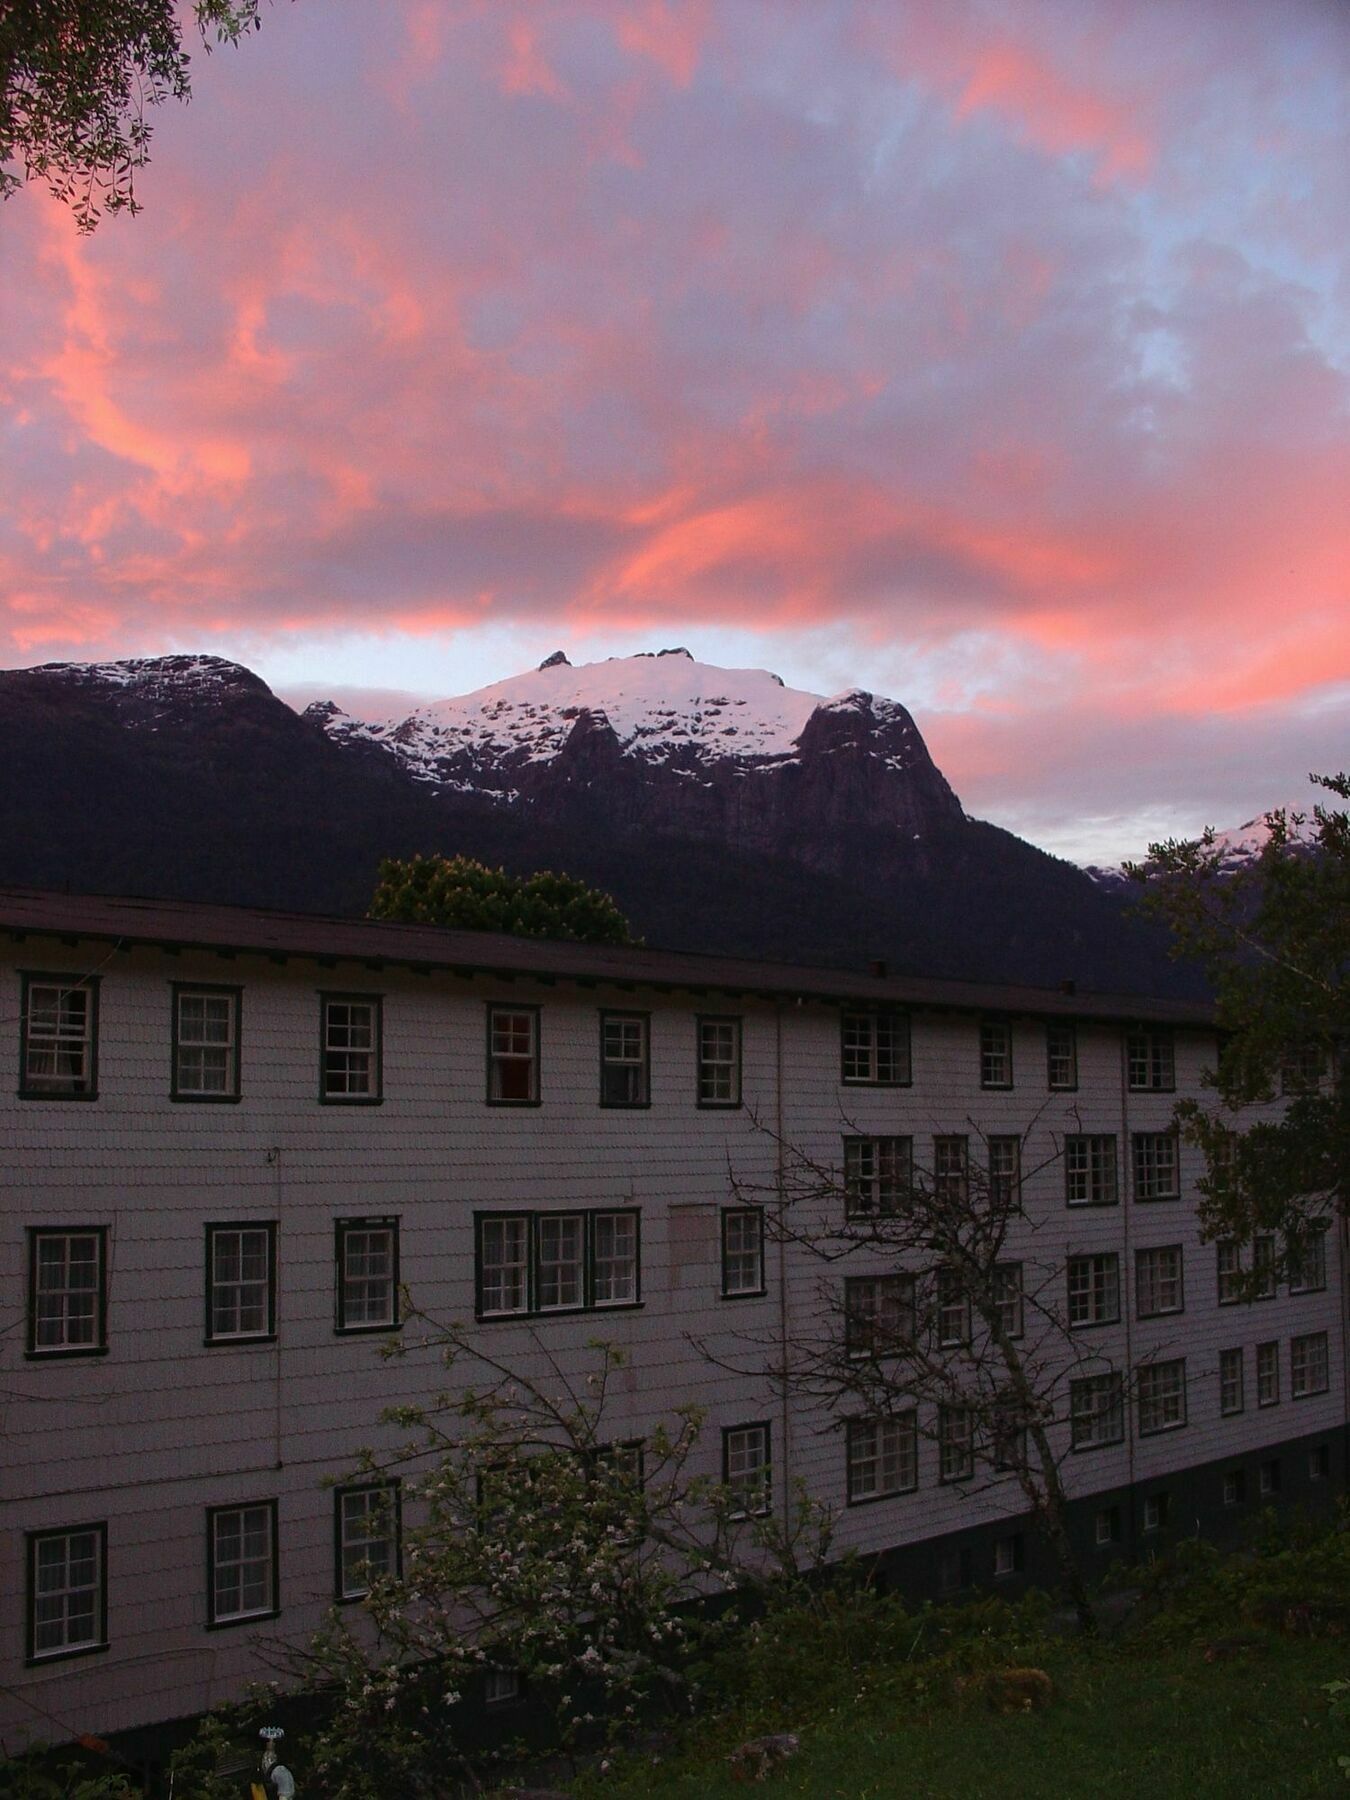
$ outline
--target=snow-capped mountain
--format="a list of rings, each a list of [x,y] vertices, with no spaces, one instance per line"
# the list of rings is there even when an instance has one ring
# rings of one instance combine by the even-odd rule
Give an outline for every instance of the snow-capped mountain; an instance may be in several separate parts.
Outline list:
[[[1251,867],[1260,857],[1271,837],[1274,812],[1279,809],[1271,809],[1237,826],[1213,833],[1213,848],[1218,854],[1218,866],[1220,874],[1233,874]],[[1292,843],[1312,845],[1316,840],[1317,833],[1310,803],[1304,802],[1300,807],[1290,806],[1283,809],[1288,819],[1300,814],[1302,822],[1292,826],[1288,833]],[[1131,879],[1120,865],[1107,866],[1087,865],[1084,872],[1098,885],[1109,890],[1122,890],[1132,887]],[[1147,867],[1147,858],[1141,855],[1139,860]]]

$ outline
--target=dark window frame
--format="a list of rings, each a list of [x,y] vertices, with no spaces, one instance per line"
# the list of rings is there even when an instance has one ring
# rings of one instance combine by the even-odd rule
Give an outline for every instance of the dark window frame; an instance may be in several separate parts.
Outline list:
[[[1120,1254],[1118,1250],[1094,1250],[1072,1252],[1065,1257],[1066,1303],[1065,1317],[1068,1329],[1074,1332],[1096,1329],[1121,1323],[1121,1309],[1122,1287],[1120,1268]],[[1110,1261],[1115,1266],[1115,1311],[1111,1315],[1086,1319],[1075,1319],[1072,1315],[1072,1265],[1076,1263],[1093,1263]],[[1095,1279],[1091,1291],[1096,1292]]]
[[[875,1005],[846,1007],[840,1010],[840,1084],[849,1087],[906,1088],[913,1086],[912,1014],[906,1008]],[[870,1037],[869,1054],[874,1067],[880,1067],[880,1049],[878,1041],[877,1022],[884,1018],[892,1019],[895,1029],[895,1057],[897,1065],[903,1065],[904,1074],[891,1077],[849,1075],[846,1071],[845,1022],[851,1019],[867,1019],[870,1023]]]
[[[1175,1317],[1185,1313],[1184,1247],[1181,1243],[1175,1244],[1138,1246],[1135,1250],[1134,1286],[1135,1292],[1135,1317],[1140,1320],[1162,1317]],[[1143,1310],[1142,1283],[1140,1273],[1143,1257],[1174,1253],[1176,1257],[1176,1270],[1179,1299],[1177,1306]]]
[[[1139,1438],[1160,1436],[1186,1428],[1189,1422],[1189,1397],[1185,1357],[1160,1360],[1138,1366],[1136,1373],[1136,1431]],[[1180,1369],[1180,1390],[1181,1416],[1177,1419],[1147,1427],[1143,1425],[1144,1389],[1144,1378],[1175,1368]]]
[[[50,1226],[44,1225],[27,1228],[28,1276],[26,1314],[26,1359],[35,1361],[64,1360],[80,1357],[98,1357],[108,1354],[109,1345],[108,1330],[108,1226]],[[98,1282],[96,1306],[97,1333],[95,1342],[86,1346],[65,1346],[44,1348],[37,1343],[38,1245],[43,1238],[69,1238],[75,1236],[92,1236],[98,1239]]]
[[[1323,1330],[1291,1335],[1289,1347],[1290,1373],[1290,1397],[1294,1402],[1330,1393],[1331,1354],[1330,1337],[1328,1330]],[[1313,1343],[1321,1342],[1321,1385],[1316,1387],[1304,1386],[1300,1388],[1297,1382],[1297,1365],[1295,1359],[1295,1346]],[[1305,1349],[1305,1379],[1307,1353]]]
[[[322,1105],[362,1107],[382,1105],[384,1100],[383,1077],[384,1028],[383,1023],[383,994],[355,991],[339,991],[321,990],[318,995],[320,1011],[318,1098]],[[373,1009],[373,1092],[366,1094],[353,1094],[328,1091],[328,1009],[331,1004],[368,1005]]]
[[[278,1221],[265,1219],[208,1221],[205,1225],[205,1311],[203,1345],[212,1348],[240,1347],[271,1343],[277,1341],[277,1249]],[[268,1241],[267,1330],[255,1333],[218,1335],[213,1332],[215,1275],[214,1244],[215,1234],[227,1231],[265,1231]]]
[[[599,1104],[603,1109],[626,1110],[642,1110],[651,1108],[651,1013],[646,1011],[610,1008],[599,1011],[600,1090]],[[640,1023],[642,1035],[642,1056],[639,1064],[607,1059],[606,1054],[606,1024],[611,1021]],[[635,1067],[640,1070],[641,1097],[633,1100],[607,1098],[605,1091],[606,1070],[610,1068],[627,1070]]]
[[[174,980],[171,984],[171,1043],[170,1098],[174,1103],[193,1104],[238,1104],[242,1097],[242,1007],[243,987],[239,985]],[[179,1079],[180,1021],[179,1008],[181,999],[189,995],[223,996],[232,999],[232,1086],[227,1092],[214,1093],[181,1089]]]
[[[1170,1093],[1176,1091],[1175,1032],[1172,1027],[1160,1024],[1138,1023],[1126,1028],[1123,1038],[1123,1049],[1127,1091],[1133,1093]],[[1133,1078],[1135,1066],[1141,1062],[1147,1063],[1149,1079],[1140,1082]],[[1135,1046],[1140,1039],[1145,1041],[1144,1053],[1138,1054]],[[1154,1079],[1156,1073],[1162,1073],[1163,1079]]]
[[[1015,1080],[1014,1067],[1014,1036],[1012,1020],[999,1016],[990,1016],[979,1019],[979,1086],[984,1091],[1009,1091],[1013,1089]],[[1003,1034],[1004,1046],[1002,1054],[1006,1060],[1007,1076],[1005,1080],[986,1079],[986,1060],[1000,1053],[996,1049],[991,1050],[986,1047],[986,1033],[999,1032]]]
[[[210,1506],[206,1507],[207,1599],[207,1619],[205,1629],[212,1631],[251,1625],[280,1615],[279,1504],[276,1496]],[[270,1516],[269,1572],[270,1578],[270,1606],[266,1609],[220,1617],[216,1616],[216,1519],[222,1515],[258,1509],[265,1508]]]
[[[400,1305],[400,1215],[344,1216],[334,1220],[335,1333],[346,1336],[367,1335],[398,1330],[403,1323]],[[391,1318],[387,1321],[349,1323],[346,1318],[346,1240],[349,1232],[387,1230],[391,1233]]]
[[[1051,1092],[1076,1092],[1079,1086],[1078,1069],[1078,1049],[1076,1020],[1057,1020],[1046,1023],[1046,1068],[1047,1090]],[[1051,1035],[1057,1031],[1067,1034],[1069,1049],[1068,1059],[1071,1069],[1071,1079],[1058,1081],[1054,1079],[1054,1057],[1051,1045]]]
[[[100,1002],[100,978],[97,974],[75,975],[37,970],[20,971],[19,1059],[17,1097],[22,1100],[40,1100],[89,1102],[98,1099]],[[88,1077],[86,1089],[78,1090],[31,1085],[29,1073],[29,1023],[30,991],[35,986],[53,986],[67,991],[82,990],[88,993]]]
[[[1065,1165],[1065,1205],[1071,1208],[1105,1208],[1118,1206],[1120,1202],[1119,1144],[1116,1133],[1066,1133],[1063,1150]],[[1071,1193],[1075,1175],[1085,1174],[1090,1186],[1095,1184],[1094,1152],[1092,1145],[1110,1145],[1110,1195],[1104,1198],[1075,1199]],[[1070,1157],[1070,1146],[1086,1146],[1087,1164],[1085,1171],[1072,1168]]]
[[[844,1333],[844,1352],[849,1361],[880,1360],[903,1354],[907,1346],[913,1343],[918,1324],[917,1307],[918,1280],[913,1271],[890,1268],[844,1276],[842,1302]],[[850,1303],[851,1292],[863,1283],[890,1283],[897,1283],[898,1309],[904,1316],[902,1327],[897,1331],[893,1347],[877,1347],[875,1323]]]
[[[721,1455],[722,1485],[729,1495],[734,1491],[730,1468],[730,1439],[737,1434],[758,1431],[763,1434],[763,1456],[761,1481],[763,1504],[751,1508],[733,1508],[728,1516],[734,1520],[769,1516],[773,1509],[773,1484],[774,1474],[771,1420],[764,1419],[741,1422],[721,1428]]]
[[[856,1416],[845,1419],[845,1503],[850,1508],[869,1505],[918,1491],[920,1484],[920,1442],[917,1409],[912,1407],[899,1412],[872,1416]],[[853,1455],[855,1438],[862,1430],[873,1430],[888,1424],[908,1426],[912,1448],[912,1480],[894,1487],[882,1488],[870,1493],[854,1494]]]
[[[721,1208],[720,1237],[721,1277],[720,1298],[728,1300],[760,1298],[767,1293],[764,1221],[764,1210],[759,1205]],[[728,1288],[728,1226],[733,1218],[741,1219],[754,1218],[756,1222],[759,1266],[759,1283],[756,1288]]]
[[[1126,1440],[1126,1391],[1122,1372],[1115,1369],[1106,1369],[1070,1379],[1069,1385],[1069,1407],[1070,1449],[1073,1454],[1082,1454],[1116,1446]],[[1108,1406],[1098,1404],[1090,1414],[1074,1407],[1074,1389],[1089,1386],[1107,1389]],[[1115,1436],[1095,1435],[1095,1422],[1106,1420],[1106,1430],[1114,1428]],[[1080,1420],[1094,1425],[1094,1436],[1081,1437],[1078,1427]]]
[[[25,1533],[25,1609],[24,1662],[26,1667],[40,1667],[84,1656],[101,1654],[109,1649],[108,1624],[108,1523],[104,1519],[44,1529]],[[36,1647],[37,1626],[36,1611],[38,1546],[43,1541],[68,1538],[81,1533],[91,1533],[98,1539],[99,1577],[97,1592],[98,1636],[96,1641],[40,1652]]]
[[[695,1015],[695,1095],[697,1108],[701,1110],[730,1111],[740,1109],[743,1104],[744,1066],[744,1017],[740,1014],[700,1014]],[[719,1062],[711,1063],[705,1060],[703,1038],[704,1027],[730,1025],[734,1032],[735,1058],[730,1065]],[[734,1071],[734,1099],[703,1098],[705,1064],[710,1068],[732,1067]]]
[[[632,1206],[597,1206],[535,1209],[483,1209],[474,1212],[474,1318],[483,1325],[599,1313],[604,1314],[636,1310],[642,1308],[642,1208]],[[516,1219],[526,1220],[526,1308],[512,1311],[483,1311],[483,1229],[488,1223]],[[538,1219],[543,1218],[574,1218],[583,1219],[582,1252],[582,1302],[576,1305],[540,1307],[538,1303],[539,1279]],[[595,1302],[595,1220],[600,1217],[626,1216],[634,1219],[634,1299]]]
[[[1174,1128],[1160,1131],[1148,1131],[1132,1132],[1130,1142],[1131,1197],[1136,1204],[1145,1205],[1164,1204],[1180,1201],[1182,1190],[1180,1148],[1179,1135]],[[1172,1147],[1172,1170],[1174,1185],[1170,1192],[1152,1194],[1141,1192],[1140,1168],[1143,1144],[1160,1141],[1170,1143]]]
[[[357,1603],[371,1591],[369,1585],[360,1589],[347,1589],[344,1583],[344,1498],[355,1493],[382,1492],[391,1498],[390,1516],[392,1523],[392,1575],[400,1579],[403,1571],[402,1542],[402,1486],[400,1478],[393,1476],[346,1483],[334,1489],[333,1535],[334,1562],[333,1567],[333,1591],[335,1604],[341,1605]]]
[[[903,1201],[898,1199],[891,1205],[860,1203],[863,1184],[878,1189],[887,1181],[907,1189],[913,1183],[913,1137],[898,1134],[868,1135],[851,1134],[841,1138],[845,1223],[896,1216]],[[864,1176],[856,1166],[866,1155],[874,1164],[874,1174]],[[882,1165],[888,1155],[893,1165],[902,1164],[904,1172],[897,1174],[894,1167],[889,1175],[883,1174]],[[865,1154],[862,1146],[871,1146]]]

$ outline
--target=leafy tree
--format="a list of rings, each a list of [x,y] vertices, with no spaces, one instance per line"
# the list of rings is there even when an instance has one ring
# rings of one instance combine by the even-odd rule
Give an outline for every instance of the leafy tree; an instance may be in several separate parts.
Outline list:
[[[380,865],[380,878],[367,915],[371,918],[596,943],[627,944],[634,942],[628,924],[610,896],[566,875],[542,871],[526,877],[514,876],[466,857],[417,856],[406,862],[388,858]]]
[[[81,232],[93,231],[103,211],[136,213],[135,175],[146,164],[152,130],[145,111],[169,97],[186,101],[190,96],[189,56],[182,49],[178,9],[173,0],[7,0],[0,8],[0,198],[7,198],[28,180],[44,180],[53,194],[70,207]],[[237,42],[250,28],[260,29],[259,0],[197,0],[194,9],[203,44]]]
[[[1212,830],[1196,841],[1153,844],[1148,861],[1129,870],[1145,887],[1143,906],[1173,928],[1176,955],[1201,958],[1214,985],[1220,1038],[1217,1065],[1204,1076],[1216,1099],[1212,1106],[1184,1100],[1177,1109],[1184,1132],[1206,1155],[1201,1216],[1207,1236],[1247,1242],[1256,1234],[1283,1234],[1282,1264],[1297,1256],[1302,1235],[1350,1208],[1350,1092],[1343,1063],[1350,1043],[1350,818],[1345,810],[1318,803],[1309,814],[1280,810],[1268,815],[1269,837],[1252,863],[1233,869]],[[1311,776],[1317,785],[1344,800],[1350,797],[1350,777]],[[1277,1117],[1269,1109],[1278,1098],[1285,1103]]]

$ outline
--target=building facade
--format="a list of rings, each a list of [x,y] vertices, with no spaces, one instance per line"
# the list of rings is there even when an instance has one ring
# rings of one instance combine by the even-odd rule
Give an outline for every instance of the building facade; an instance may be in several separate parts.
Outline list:
[[[955,984],[241,910],[0,892],[0,1102],[5,1147],[0,1245],[0,1745],[151,1726],[219,1705],[259,1673],[259,1640],[302,1640],[393,1546],[392,1508],[353,1470],[358,1447],[392,1448],[382,1408],[430,1398],[441,1372],[432,1353],[380,1358],[407,1294],[432,1318],[471,1322],[498,1357],[529,1372],[546,1354],[580,1370],[597,1336],[625,1347],[614,1437],[637,1442],[680,1401],[706,1408],[702,1464],[779,1508],[797,1479],[839,1512],[838,1548],[887,1553],[891,1579],[919,1591],[1052,1576],[1014,1483],[968,1482],[930,1420],[837,1418],[781,1391],[766,1374],[771,1346],[829,1319],[845,1279],[878,1306],[895,1272],[875,1249],[836,1272],[764,1230],[759,1203],[782,1188],[784,1146],[838,1172],[839,1206],[866,1210],[910,1164],[949,1177],[963,1162],[1021,1182],[1023,1218],[1009,1240],[1020,1281],[1054,1292],[1083,1352],[1065,1377],[1061,1423],[1077,1535],[1101,1566],[1182,1533],[1217,1532],[1275,1498],[1317,1507],[1344,1485],[1346,1413],[1343,1248],[1336,1232],[1307,1245],[1299,1268],[1247,1299],[1228,1248],[1201,1242],[1194,1208],[1198,1160],[1173,1132],[1172,1111],[1216,1053],[1206,1010],[1178,1003]]]

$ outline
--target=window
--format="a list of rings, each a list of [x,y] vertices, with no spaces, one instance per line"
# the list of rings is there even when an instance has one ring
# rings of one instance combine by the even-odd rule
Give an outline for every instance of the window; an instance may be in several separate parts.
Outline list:
[[[381,1039],[381,1002],[379,997],[323,994],[321,1000],[321,1050],[320,1099],[327,1103],[374,1104],[382,1098]]]
[[[1137,1372],[1138,1429],[1141,1437],[1185,1426],[1186,1420],[1185,1367],[1184,1358],[1141,1366]]]
[[[938,1590],[945,1595],[951,1595],[971,1586],[973,1578],[973,1562],[971,1550],[968,1546],[958,1547],[948,1545],[939,1551],[938,1562]]]
[[[1134,1091],[1172,1091],[1175,1086],[1173,1035],[1169,1028],[1158,1027],[1137,1027],[1126,1034],[1127,1087]]]
[[[935,1320],[938,1343],[943,1346],[954,1346],[968,1343],[970,1339],[970,1302],[958,1270],[951,1267],[939,1267],[935,1273]]]
[[[207,1293],[206,1343],[214,1343],[271,1337],[274,1333],[274,1269],[275,1225],[270,1223],[208,1225],[206,1229]]]
[[[1116,1252],[1069,1257],[1067,1265],[1068,1300],[1068,1322],[1072,1327],[1117,1322],[1120,1315],[1119,1259]]]
[[[1323,1290],[1326,1286],[1326,1230],[1319,1226],[1312,1226],[1306,1232],[1290,1236],[1287,1245],[1287,1265],[1291,1294]]]
[[[512,1007],[493,1005],[488,1007],[488,1069],[487,1102],[498,1105],[537,1105],[540,1099],[539,1044],[539,1009],[535,1007]]]
[[[1275,1298],[1277,1289],[1275,1245],[1273,1237],[1265,1235],[1253,1238],[1253,1270],[1255,1282],[1255,1297],[1260,1300]]]
[[[1003,1020],[983,1020],[980,1025],[980,1084],[982,1088],[1007,1089],[1013,1086],[1012,1057],[1012,1032],[1010,1023]]]
[[[939,1477],[944,1483],[968,1480],[974,1476],[974,1415],[968,1407],[940,1406],[938,1413]]]
[[[741,1103],[742,1073],[742,1020],[737,1017],[712,1018],[702,1017],[697,1020],[697,1104],[701,1107],[739,1107]]]
[[[96,1098],[97,978],[35,974],[22,976],[21,1019],[20,1098]]]
[[[896,1417],[876,1420],[848,1420],[847,1425],[847,1497],[850,1504],[915,1490],[917,1486],[917,1425],[915,1411],[908,1411]]]
[[[847,1138],[843,1139],[845,1202],[846,1218],[852,1219],[893,1215],[897,1212],[912,1183],[912,1139],[905,1137]]]
[[[601,1039],[600,1104],[609,1107],[646,1107],[650,1101],[649,1021],[646,1014],[602,1013],[600,1021]]]
[[[1271,1498],[1281,1491],[1281,1470],[1278,1458],[1261,1463],[1258,1474],[1259,1495],[1263,1498]]]
[[[389,1329],[398,1325],[399,1262],[398,1257],[398,1220],[393,1218],[339,1220],[336,1224],[336,1329],[345,1332]]]
[[[1119,1506],[1109,1506],[1098,1510],[1095,1515],[1095,1541],[1098,1547],[1107,1547],[1120,1541],[1121,1535],[1121,1515]]]
[[[1124,1433],[1123,1384],[1119,1373],[1111,1372],[1070,1381],[1071,1444],[1077,1450],[1120,1443]]]
[[[1047,1025],[1047,1072],[1048,1086],[1051,1090],[1066,1091],[1077,1089],[1076,1026],[1069,1022],[1058,1022]]]
[[[1217,1296],[1219,1305],[1229,1305],[1237,1303],[1243,1299],[1243,1273],[1241,1265],[1240,1247],[1235,1241],[1225,1240],[1217,1244]]]
[[[279,1611],[277,1575],[277,1502],[270,1500],[247,1505],[207,1509],[209,1626],[213,1627],[274,1615]]]
[[[934,1153],[933,1176],[934,1196],[938,1201],[956,1205],[963,1205],[968,1195],[968,1139],[963,1135],[943,1135],[933,1139]]]
[[[399,1536],[400,1490],[395,1480],[337,1489],[334,1494],[335,1516],[335,1594],[339,1600],[357,1599],[367,1594],[376,1580],[399,1572]]]
[[[106,1524],[100,1523],[28,1535],[28,1607],[26,1652],[29,1662],[78,1654],[106,1647]]]
[[[97,1353],[106,1349],[106,1229],[101,1227],[70,1229],[33,1229],[29,1233],[28,1353],[33,1356],[62,1356]]]
[[[477,1215],[477,1313],[483,1318],[635,1305],[639,1300],[639,1212],[628,1210]]]
[[[1292,1337],[1290,1344],[1291,1368],[1291,1394],[1296,1399],[1328,1391],[1329,1381],[1328,1337],[1325,1332]]]
[[[1220,1351],[1219,1368],[1220,1414],[1227,1417],[1244,1411],[1245,1353],[1242,1346]]]
[[[1136,1305],[1138,1318],[1145,1318],[1182,1311],[1184,1306],[1181,1246],[1140,1249],[1136,1254]]]
[[[1021,1262],[996,1264],[993,1274],[994,1303],[997,1309],[1001,1328],[1007,1337],[1015,1339],[1023,1335],[1023,1274]]]
[[[770,1429],[768,1422],[725,1428],[722,1434],[723,1458],[723,1482],[729,1493],[732,1518],[766,1514],[770,1510],[771,1490]]]
[[[1304,1039],[1287,1047],[1280,1059],[1280,1092],[1285,1097],[1316,1091],[1325,1075],[1327,1061],[1323,1046],[1315,1040]]]
[[[994,1207],[1005,1208],[1020,1204],[1020,1138],[1016,1136],[992,1136],[987,1139],[990,1202]]]
[[[913,1340],[915,1328],[915,1281],[911,1274],[893,1273],[883,1275],[848,1277],[844,1283],[845,1348],[850,1357],[881,1356],[895,1353]]]
[[[241,989],[234,987],[174,985],[172,991],[171,1099],[198,1101],[236,1101],[240,1095],[240,1029]]]
[[[1148,1533],[1158,1532],[1166,1528],[1170,1507],[1170,1497],[1165,1491],[1146,1497],[1143,1504],[1143,1530]]]
[[[722,1296],[728,1298],[762,1295],[765,1291],[763,1211],[759,1207],[722,1209]]]
[[[1117,1203],[1116,1142],[1114,1135],[1072,1136],[1065,1137],[1066,1199],[1068,1205],[1113,1205]]]
[[[522,1698],[522,1680],[519,1670],[512,1668],[489,1668],[484,1675],[483,1697],[486,1705],[493,1707],[511,1705]]]
[[[1132,1140],[1133,1162],[1133,1192],[1136,1202],[1175,1200],[1180,1196],[1178,1160],[1178,1142],[1174,1133],[1136,1133]]]
[[[1331,1468],[1330,1450],[1328,1445],[1323,1444],[1315,1447],[1308,1452],[1307,1472],[1309,1481],[1322,1481],[1330,1478]]]
[[[1225,1507],[1232,1507],[1242,1504],[1245,1500],[1245,1473],[1242,1469],[1224,1473],[1222,1484],[1222,1499]]]
[[[911,1078],[909,1015],[893,1011],[843,1012],[841,1019],[842,1079],[846,1084],[907,1085]]]
[[[995,1578],[1004,1578],[1014,1575],[1022,1570],[1024,1563],[1024,1545],[1022,1533],[1017,1533],[995,1540],[993,1548],[993,1571]]]
[[[1025,1469],[1027,1464],[1027,1442],[1026,1411],[1015,1398],[1001,1397],[993,1405],[991,1421],[991,1439],[994,1469],[1000,1472],[1017,1472]]]
[[[1269,1341],[1256,1345],[1256,1371],[1257,1401],[1259,1408],[1278,1404],[1280,1396],[1279,1341]]]

